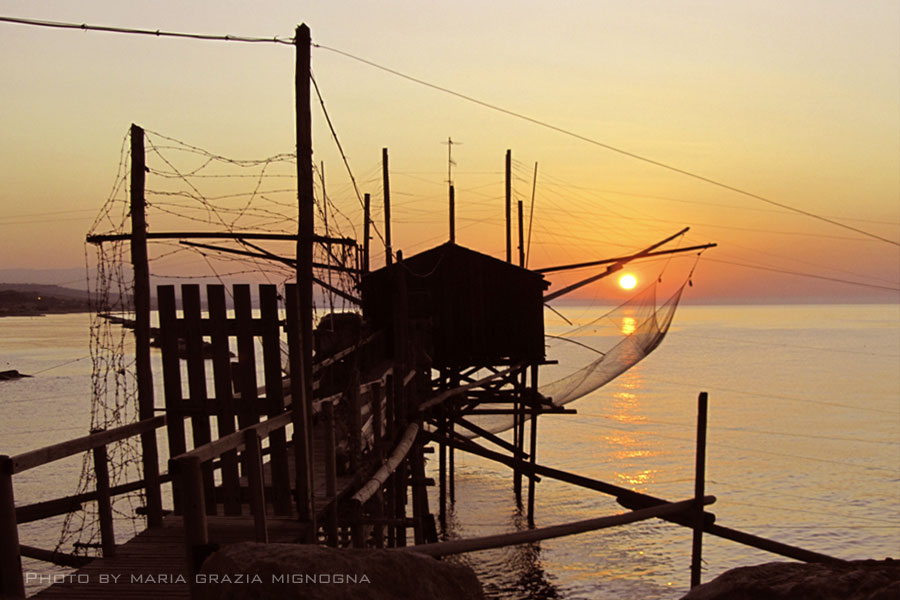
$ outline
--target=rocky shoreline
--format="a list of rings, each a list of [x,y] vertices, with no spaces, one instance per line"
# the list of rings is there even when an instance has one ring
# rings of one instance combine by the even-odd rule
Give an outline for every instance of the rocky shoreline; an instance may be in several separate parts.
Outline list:
[[[895,600],[900,597],[900,560],[885,559],[881,560],[863,560],[828,563],[809,563],[775,562],[729,570],[713,580],[695,588],[680,600]]]

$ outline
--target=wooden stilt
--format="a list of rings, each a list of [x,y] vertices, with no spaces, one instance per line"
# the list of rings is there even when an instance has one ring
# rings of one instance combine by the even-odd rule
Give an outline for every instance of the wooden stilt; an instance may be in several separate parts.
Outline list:
[[[326,494],[329,504],[326,527],[327,544],[336,548],[338,544],[337,504],[336,500],[337,486],[336,463],[336,450],[334,426],[334,409],[332,400],[322,403],[322,411],[324,419],[325,439],[325,460]]]
[[[702,499],[705,493],[705,467],[708,397],[707,392],[701,392],[698,399],[697,435],[696,448],[695,481],[695,520],[692,539],[691,577],[690,584],[692,588],[701,584],[702,566],[702,538],[704,527],[704,513]]]
[[[530,462],[533,467],[536,463],[537,431],[537,425],[539,413],[539,406],[536,398],[531,397],[532,404],[530,450]],[[529,526],[534,526],[534,514],[535,488],[536,482],[535,478],[531,477],[528,483],[528,502],[527,517]],[[532,365],[531,370],[531,390],[537,394],[538,380],[538,365]],[[525,376],[523,372],[523,381]]]
[[[439,444],[439,521],[442,529],[446,529],[447,471],[447,446],[444,444]],[[445,414],[444,407],[442,406],[438,417],[439,423],[438,429],[443,437],[447,435],[447,420]]]

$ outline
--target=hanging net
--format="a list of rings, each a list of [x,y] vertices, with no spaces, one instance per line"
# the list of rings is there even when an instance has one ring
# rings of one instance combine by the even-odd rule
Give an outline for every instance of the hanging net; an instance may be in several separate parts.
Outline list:
[[[561,406],[580,398],[606,384],[650,354],[661,342],[669,329],[684,288],[684,284],[666,301],[657,307],[656,296],[658,283],[654,282],[629,300],[588,324],[576,328],[563,335],[548,338],[548,358],[564,354],[572,354],[572,350],[564,346],[575,346],[577,350],[592,352],[597,357],[573,372],[538,388],[540,393],[551,400],[555,406]]]
[[[600,316],[561,333],[546,335],[546,355],[549,360],[556,360],[559,364],[546,367],[541,372],[552,381],[538,387],[540,394],[551,400],[554,406],[559,407],[581,398],[611,381],[646,357],[661,343],[669,329],[689,276],[667,300],[657,305],[658,281],[648,286],[625,302]],[[470,421],[489,432],[498,433],[510,429],[514,423],[512,415],[471,415]]]

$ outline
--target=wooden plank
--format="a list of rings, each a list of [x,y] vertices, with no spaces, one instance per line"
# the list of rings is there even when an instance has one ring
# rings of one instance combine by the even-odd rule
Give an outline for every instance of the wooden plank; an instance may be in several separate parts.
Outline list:
[[[175,289],[172,285],[158,286],[157,292],[162,358],[164,393],[167,421],[167,432],[169,443],[169,456],[176,456],[185,452],[186,444],[182,408],[182,396],[181,369],[178,351],[178,339],[175,329],[176,316]],[[180,482],[173,479],[173,501],[176,514],[181,510]]]
[[[231,377],[231,368],[229,344],[225,325],[227,318],[225,299],[225,288],[221,285],[207,285],[207,296],[209,319],[213,325],[211,333],[212,357],[214,380],[214,389],[218,406],[217,416],[217,429],[220,438],[235,432],[236,428]],[[221,454],[221,465],[224,511],[226,515],[239,515],[241,511],[237,450],[232,450]]]
[[[200,294],[199,285],[186,284],[181,287],[185,330],[185,341],[188,382],[188,404],[198,410],[192,411],[190,419],[194,448],[200,447],[211,442],[211,431],[207,409],[208,401],[206,382],[205,360],[203,353],[203,338],[198,324],[201,318]],[[201,465],[202,479],[207,514],[216,514],[216,509],[212,463],[206,462]]]
[[[306,396],[306,389],[298,375],[304,372],[304,367],[302,349],[298,290],[296,284],[287,284],[285,288],[285,303],[289,352],[290,390],[293,405],[294,445],[294,475],[298,516],[300,521],[311,523],[311,529],[315,532],[315,514],[313,502],[314,473],[312,463],[312,397]]]
[[[234,284],[233,289],[233,294],[237,327],[238,365],[238,372],[240,405],[238,409],[238,420],[241,428],[245,428],[259,421],[258,413],[249,409],[257,404],[257,384],[254,339],[250,326],[252,311],[250,293],[250,286],[246,284]]]
[[[251,428],[245,431],[245,451],[247,475],[251,504],[251,514],[253,515],[255,532],[255,541],[262,543],[268,543],[268,535],[266,523],[266,511],[265,488],[260,443],[260,439],[255,430]]]
[[[153,431],[166,423],[166,416],[158,416],[151,419],[134,423],[60,443],[27,452],[11,457],[13,473],[20,473],[29,469],[74,455],[146,432]]]
[[[267,412],[268,417],[278,416],[284,412],[284,403],[277,291],[275,285],[260,285],[259,290],[261,319],[266,326],[262,336],[262,341]],[[273,504],[277,515],[291,515],[290,476],[288,470],[286,432],[282,427],[269,433],[270,458],[272,473]]]
[[[179,460],[186,457],[196,458],[202,461],[212,460],[230,450],[243,448],[244,442],[244,433],[252,428],[261,437],[266,437],[273,431],[286,426],[293,418],[292,411],[287,411],[278,416],[254,424],[211,442],[203,446],[174,457],[169,460]]]

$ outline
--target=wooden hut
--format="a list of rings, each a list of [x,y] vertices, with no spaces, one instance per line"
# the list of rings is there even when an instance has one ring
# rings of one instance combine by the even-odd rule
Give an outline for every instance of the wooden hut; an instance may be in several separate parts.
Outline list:
[[[409,322],[410,343],[423,349],[435,368],[509,364],[515,362],[540,363],[544,360],[543,293],[548,286],[542,275],[452,243],[446,243],[368,274],[361,282],[363,316],[368,325],[376,330],[395,331],[395,321],[403,311],[397,311],[397,304],[405,304]]]

